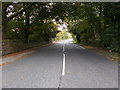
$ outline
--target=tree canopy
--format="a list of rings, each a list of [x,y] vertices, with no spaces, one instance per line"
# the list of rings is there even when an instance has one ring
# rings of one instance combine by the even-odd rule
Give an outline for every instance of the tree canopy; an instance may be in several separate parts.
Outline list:
[[[118,38],[120,34],[119,30],[120,21],[119,23],[120,17],[119,19],[120,13],[120,3],[118,2],[68,2],[50,2],[52,3],[46,2],[3,2],[2,14],[3,18],[2,20],[3,24],[3,30],[2,28],[3,34],[3,39],[12,39],[10,40],[16,39],[20,39],[27,43],[30,42],[44,41],[49,41],[57,34],[58,30],[58,25],[62,25],[64,21],[68,24],[67,28],[69,31],[76,39],[79,43],[84,43],[88,44],[107,48],[113,51],[118,51],[119,38],[118,40]]]

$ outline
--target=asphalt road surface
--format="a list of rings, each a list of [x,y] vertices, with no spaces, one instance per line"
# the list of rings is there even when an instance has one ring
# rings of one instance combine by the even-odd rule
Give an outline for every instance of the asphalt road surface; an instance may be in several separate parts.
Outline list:
[[[82,47],[72,43],[70,39],[68,40],[62,41],[43,48],[36,49],[35,52],[26,57],[22,58],[21,60],[17,60],[9,64],[3,66],[2,69],[2,87],[5,88],[118,88],[118,67],[117,62],[113,62],[93,51],[91,51]]]

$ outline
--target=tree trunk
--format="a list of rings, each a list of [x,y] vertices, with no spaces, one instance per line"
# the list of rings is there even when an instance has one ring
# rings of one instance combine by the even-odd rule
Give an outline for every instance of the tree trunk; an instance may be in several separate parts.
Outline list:
[[[102,37],[101,28],[101,22],[102,10],[102,3],[100,1],[99,6],[99,31],[100,41],[102,41]]]
[[[80,36],[78,33],[76,37],[78,43],[82,42],[81,41]]]
[[[105,3],[104,8],[104,30],[106,30],[107,26],[107,13],[108,7],[108,3]]]
[[[25,40],[25,43],[28,43],[29,41],[29,35],[30,23],[30,11],[29,10],[25,12],[25,17],[26,15],[25,22],[25,27],[26,27],[24,31],[25,33],[25,38],[24,36]]]
[[[2,5],[2,39],[5,39],[6,30],[7,24],[6,20],[7,18],[7,11],[6,13],[7,7],[12,3],[10,2],[3,2]]]
[[[2,39],[5,40],[6,39],[5,34],[6,36],[6,29],[7,23],[3,23],[2,26]]]

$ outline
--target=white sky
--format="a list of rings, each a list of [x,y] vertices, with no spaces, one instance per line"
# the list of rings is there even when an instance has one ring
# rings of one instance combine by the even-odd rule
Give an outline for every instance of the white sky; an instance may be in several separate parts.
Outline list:
[[[63,29],[67,31],[68,31],[67,27],[67,23],[63,22],[63,24],[61,25],[56,23],[58,22],[54,21],[56,20],[54,19],[52,20],[54,24],[57,24],[58,30],[62,31]],[[62,22],[61,18],[60,20],[59,20],[61,24]]]

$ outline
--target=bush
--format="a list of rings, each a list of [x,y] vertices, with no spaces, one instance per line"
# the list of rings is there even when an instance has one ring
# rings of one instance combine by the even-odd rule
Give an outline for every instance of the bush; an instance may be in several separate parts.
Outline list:
[[[118,35],[120,35],[120,32],[118,32],[118,25],[116,25],[114,26],[109,28],[105,30],[104,34],[103,35],[103,43],[104,47],[105,47],[113,51],[119,52],[118,51],[118,43],[119,43],[118,39]]]

